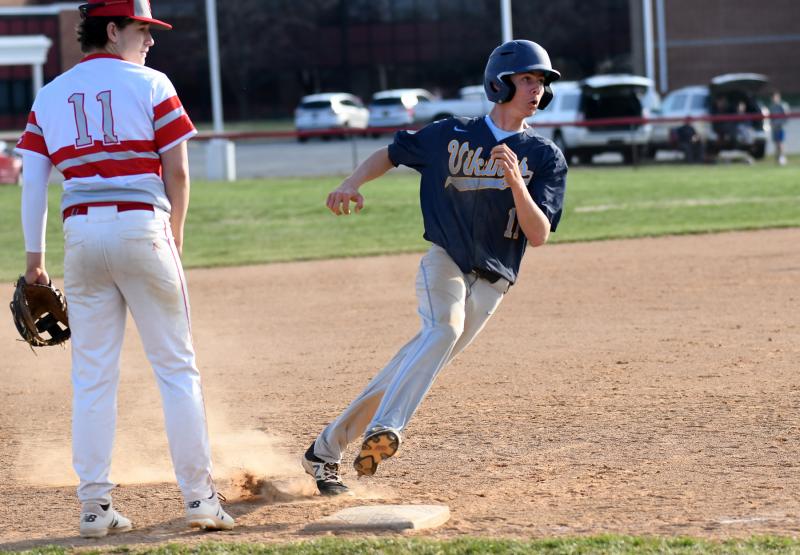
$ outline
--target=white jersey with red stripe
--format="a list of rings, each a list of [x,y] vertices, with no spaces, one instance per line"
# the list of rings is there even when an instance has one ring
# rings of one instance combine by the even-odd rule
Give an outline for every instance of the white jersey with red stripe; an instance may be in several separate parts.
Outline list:
[[[48,158],[65,176],[61,210],[78,204],[109,201],[149,203],[168,212],[170,208],[161,174],[161,154],[197,133],[184,109],[170,80],[165,74],[108,54],[95,54],[88,57],[41,89],[36,98],[24,133],[17,144],[17,149]]]

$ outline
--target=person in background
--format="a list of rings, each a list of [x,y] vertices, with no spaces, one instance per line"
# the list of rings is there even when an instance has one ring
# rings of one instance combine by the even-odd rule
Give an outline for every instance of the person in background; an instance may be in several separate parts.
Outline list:
[[[684,158],[687,163],[699,163],[704,161],[705,155],[705,146],[703,141],[699,134],[692,124],[691,118],[686,118],[683,124],[674,130],[675,138],[680,149],[684,153]]]
[[[775,147],[775,152],[776,162],[780,165],[786,165],[787,161],[784,148],[785,136],[785,127],[786,119],[774,116],[784,116],[790,112],[788,104],[782,100],[780,91],[774,91],[772,98],[772,102],[769,107],[770,115],[773,116],[771,120],[772,137]]]

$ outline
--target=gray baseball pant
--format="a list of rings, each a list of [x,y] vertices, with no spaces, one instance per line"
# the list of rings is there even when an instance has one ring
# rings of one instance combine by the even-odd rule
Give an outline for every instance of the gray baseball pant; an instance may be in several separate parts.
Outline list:
[[[314,451],[316,456],[328,462],[339,462],[347,445],[369,431],[388,429],[402,433],[443,367],[470,344],[483,328],[500,303],[510,283],[502,278],[493,284],[470,273],[464,274],[443,248],[433,245],[421,260],[416,280],[416,290],[422,327],[415,337],[405,344],[392,359],[369,383],[362,393],[349,405],[345,411],[325,428],[316,441]]]

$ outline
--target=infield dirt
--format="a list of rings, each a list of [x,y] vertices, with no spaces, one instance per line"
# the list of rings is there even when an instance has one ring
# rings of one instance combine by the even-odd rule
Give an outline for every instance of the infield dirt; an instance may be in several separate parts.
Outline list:
[[[0,549],[15,550],[50,544],[100,548],[111,545],[143,546],[167,542],[196,543],[209,540],[269,542],[310,539],[303,526],[344,507],[378,503],[448,504],[453,517],[445,526],[424,535],[441,538],[465,535],[520,537],[614,533],[724,538],[765,534],[797,535],[800,526],[800,229],[790,229],[546,246],[528,252],[520,278],[476,342],[443,372],[412,422],[398,455],[381,466],[375,478],[357,480],[350,465],[356,445],[345,455],[344,478],[357,495],[331,500],[315,496],[312,480],[303,474],[298,459],[317,432],[353,398],[371,377],[417,329],[414,277],[420,255],[411,255],[188,271],[194,338],[202,373],[218,484],[238,525],[232,533],[204,534],[184,529],[182,502],[169,463],[158,391],[132,324],[123,351],[117,442],[114,455],[115,505],[134,521],[134,532],[98,541],[77,538],[78,504],[74,496],[76,480],[70,465],[70,409],[69,348],[31,351],[18,338],[10,318],[0,328],[0,354],[4,369],[0,392],[0,459],[5,485],[0,491]]]

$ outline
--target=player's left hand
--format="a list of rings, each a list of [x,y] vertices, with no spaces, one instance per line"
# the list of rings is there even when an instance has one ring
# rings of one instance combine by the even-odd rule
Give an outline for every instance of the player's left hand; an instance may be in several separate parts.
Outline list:
[[[499,144],[492,149],[490,155],[490,160],[496,160],[504,170],[504,177],[509,186],[524,187],[524,182],[519,167],[519,163],[516,154],[506,144]]]
[[[28,284],[35,284],[48,285],[51,281],[47,272],[44,267],[28,268],[24,274],[25,282]]]
[[[28,284],[33,284],[50,285],[50,278],[46,269],[45,268],[45,255],[41,252],[26,252],[26,270],[24,274],[25,282]]]

